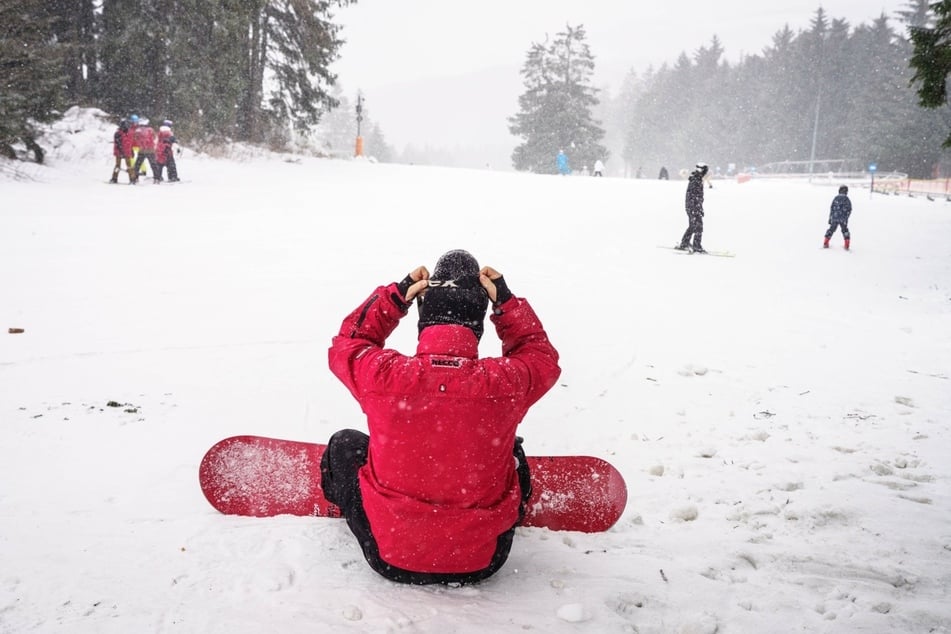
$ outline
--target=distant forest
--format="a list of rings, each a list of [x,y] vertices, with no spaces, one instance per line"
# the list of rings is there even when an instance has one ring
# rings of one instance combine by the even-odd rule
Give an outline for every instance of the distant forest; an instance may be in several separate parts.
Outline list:
[[[817,9],[807,30],[780,29],[764,51],[731,64],[724,60],[724,46],[716,36],[691,54],[682,53],[674,63],[631,74],[613,96],[590,85],[594,61],[579,27],[561,49],[583,63],[551,75],[561,52],[532,45],[525,64],[526,92],[511,124],[524,143],[512,158],[517,169],[548,170],[555,151],[565,143],[579,149],[580,163],[609,158],[615,167],[622,161],[629,176],[639,169],[653,177],[662,164],[673,172],[703,159],[712,166],[754,166],[777,161],[852,159],[862,166],[876,162],[880,171],[897,171],[928,178],[947,153],[940,145],[951,125],[949,108],[922,109],[912,84],[910,26],[926,26],[934,19],[928,0],[909,0],[906,11],[854,27]],[[69,105],[95,106],[121,117],[135,112],[155,119],[174,118],[179,137],[193,139],[230,139],[286,148],[293,138],[311,134],[319,124],[340,149],[354,136],[352,106],[342,95],[330,68],[343,42],[331,9],[354,4],[353,0],[15,0],[0,3],[0,156],[22,157],[24,147],[42,162],[43,150],[36,142],[37,126],[57,119]],[[384,160],[397,158],[385,143],[379,127],[366,120],[364,126]],[[556,74],[578,84],[555,90],[545,83]],[[564,125],[543,118],[553,111]]]
[[[941,146],[951,122],[948,106],[930,111],[919,106],[909,63],[913,50],[907,31],[911,26],[928,26],[930,0],[913,0],[896,16],[901,28],[897,31],[884,14],[869,24],[852,27],[843,19],[830,19],[821,7],[814,13],[809,30],[794,32],[786,27],[774,34],[771,45],[758,55],[750,55],[733,65],[723,60],[724,47],[717,37],[690,56],[683,52],[675,63],[639,74],[632,72],[616,96],[603,96],[597,112],[607,132],[605,141],[614,156],[623,158],[626,170],[633,175],[638,168],[653,178],[662,165],[675,170],[702,160],[716,167],[736,163],[740,168],[774,162],[819,159],[854,159],[863,167],[875,162],[880,171],[902,171],[914,177],[929,178],[946,152]]]

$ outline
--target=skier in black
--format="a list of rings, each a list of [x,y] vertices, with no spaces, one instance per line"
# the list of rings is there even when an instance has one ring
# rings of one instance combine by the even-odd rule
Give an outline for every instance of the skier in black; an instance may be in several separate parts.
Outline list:
[[[850,232],[848,226],[848,222],[852,209],[851,203],[848,197],[848,187],[844,185],[839,187],[838,194],[833,200],[831,204],[829,219],[829,226],[826,232],[823,247],[828,249],[830,240],[836,229],[840,227],[844,240],[844,247],[847,251],[850,247]]]
[[[703,179],[709,170],[707,164],[701,162],[696,165],[695,169],[689,176],[685,202],[685,206],[688,217],[689,225],[682,238],[680,245],[676,248],[680,250],[687,250],[692,235],[693,239],[692,251],[696,252],[705,253],[701,243],[703,230],[703,208],[704,192]]]

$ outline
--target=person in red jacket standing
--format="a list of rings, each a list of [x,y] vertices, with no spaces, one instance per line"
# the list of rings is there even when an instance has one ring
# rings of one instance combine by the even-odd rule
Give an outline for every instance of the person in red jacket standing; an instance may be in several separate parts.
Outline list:
[[[134,169],[137,176],[143,176],[147,173],[141,170],[143,162],[147,159],[154,177],[156,173],[155,162],[156,140],[155,133],[147,118],[140,118],[137,125],[134,129],[134,145],[139,148],[138,154],[134,164]],[[155,184],[160,181],[154,180]]]
[[[128,120],[122,118],[114,134],[113,141],[113,152],[115,159],[115,164],[110,183],[118,183],[118,175],[121,169],[122,162],[125,161],[126,169],[129,175],[130,183],[134,183],[136,179],[133,169],[132,156],[132,133],[130,129],[130,124]]]
[[[168,169],[168,180],[171,182],[178,182],[179,180],[173,149],[176,140],[171,129],[172,121],[165,119],[159,129],[156,150],[156,162],[158,166],[155,172],[155,181],[160,183],[163,179],[163,170],[167,165]]]
[[[379,287],[345,319],[329,351],[329,367],[358,401],[367,418],[369,435],[353,429],[338,430],[330,439],[320,465],[323,490],[328,500],[339,506],[372,569],[392,581],[414,584],[469,584],[488,578],[504,565],[531,491],[530,474],[516,429],[530,407],[554,385],[560,374],[559,356],[528,301],[513,295],[502,275],[490,267],[480,268],[475,258],[467,251],[453,250],[440,257],[432,274],[421,265],[399,282]],[[383,346],[415,299],[419,308],[417,354],[409,357]],[[492,304],[491,320],[502,343],[502,357],[478,358],[478,346],[490,300]]]

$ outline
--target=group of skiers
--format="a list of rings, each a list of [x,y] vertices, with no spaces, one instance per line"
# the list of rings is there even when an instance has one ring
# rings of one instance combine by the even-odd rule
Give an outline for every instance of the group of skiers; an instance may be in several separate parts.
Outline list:
[[[163,171],[167,166],[169,182],[179,182],[173,146],[176,142],[172,129],[172,121],[167,119],[162,122],[157,135],[147,119],[134,114],[120,121],[113,137],[113,152],[115,163],[110,183],[118,183],[118,177],[124,160],[130,184],[136,184],[141,176],[147,175],[142,165],[147,160],[153,175],[153,183],[158,184],[163,181]]]
[[[703,223],[704,182],[708,174],[709,170],[707,163],[699,162],[689,176],[685,200],[685,208],[688,218],[688,226],[679,244],[675,248],[679,250],[690,250],[696,253],[707,253],[702,245]],[[832,202],[828,221],[829,225],[824,237],[823,247],[828,249],[830,240],[837,229],[841,230],[846,251],[850,249],[850,234],[848,223],[852,209],[851,202],[848,196],[848,187],[842,184]]]

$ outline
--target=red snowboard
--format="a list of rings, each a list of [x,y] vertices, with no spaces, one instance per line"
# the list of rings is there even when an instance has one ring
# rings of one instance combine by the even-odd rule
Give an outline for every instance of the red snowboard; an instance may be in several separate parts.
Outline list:
[[[246,435],[226,438],[208,450],[201,462],[199,476],[202,491],[212,506],[222,513],[261,517],[285,514],[305,516],[340,517],[339,509],[324,498],[321,490],[319,464],[326,445]],[[528,457],[532,477],[533,493],[522,525],[585,532],[602,532],[614,525],[623,513],[627,499],[627,489],[622,475],[608,462],[592,456],[555,456],[551,457]]]

